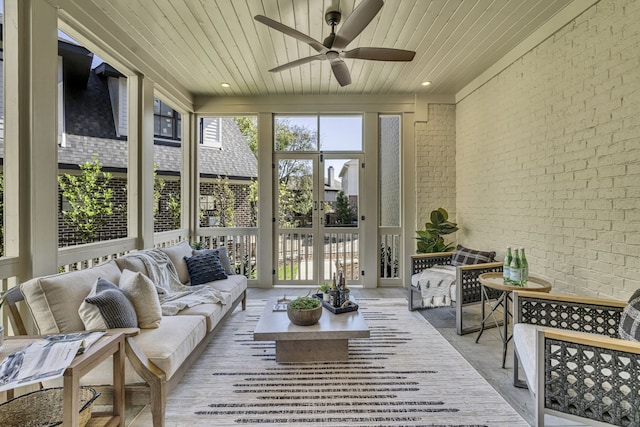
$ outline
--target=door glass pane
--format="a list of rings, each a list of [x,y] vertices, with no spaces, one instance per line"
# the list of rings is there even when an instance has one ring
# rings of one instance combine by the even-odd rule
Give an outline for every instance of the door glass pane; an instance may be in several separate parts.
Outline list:
[[[400,227],[400,221],[400,115],[381,115],[379,119],[380,135],[379,166],[380,226],[387,227]]]
[[[312,218],[313,196],[313,164],[312,160],[302,159],[281,159],[278,163],[278,223],[280,228],[311,228],[313,225]]]
[[[274,148],[276,152],[291,151],[301,152],[308,151],[317,151],[318,147],[317,137],[318,135],[318,127],[317,116],[276,116],[274,119],[274,136],[275,134]]]
[[[324,159],[324,200],[323,209],[325,226],[334,227],[358,227],[359,177],[359,163],[358,159]]]
[[[340,116],[334,115],[328,116],[320,116],[320,150],[325,151],[344,151],[361,152],[363,146],[362,131],[363,123],[361,115]]]

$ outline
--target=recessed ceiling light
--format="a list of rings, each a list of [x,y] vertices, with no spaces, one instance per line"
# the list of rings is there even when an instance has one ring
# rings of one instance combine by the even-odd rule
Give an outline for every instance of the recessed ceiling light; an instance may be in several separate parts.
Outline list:
[[[429,86],[431,83],[431,81],[425,81],[420,84],[423,86]]]
[[[230,83],[225,82],[221,83],[221,86],[225,88],[228,88],[232,85],[228,84]]]

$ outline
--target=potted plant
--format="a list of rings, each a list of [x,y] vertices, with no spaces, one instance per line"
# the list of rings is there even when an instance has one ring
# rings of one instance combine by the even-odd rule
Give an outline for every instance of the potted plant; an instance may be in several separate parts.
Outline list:
[[[323,300],[328,302],[329,300],[329,293],[331,288],[329,284],[325,282],[324,282],[318,287],[319,293],[322,293]]]
[[[296,325],[305,326],[317,323],[321,316],[323,310],[321,301],[316,298],[308,296],[302,296],[295,299],[287,305],[287,314],[291,322]]]
[[[417,253],[428,253],[447,252],[453,250],[454,247],[452,243],[445,243],[443,235],[451,234],[459,230],[456,223],[448,221],[448,214],[446,210],[441,208],[432,211],[430,215],[430,222],[425,223],[425,229],[415,231],[418,234]]]

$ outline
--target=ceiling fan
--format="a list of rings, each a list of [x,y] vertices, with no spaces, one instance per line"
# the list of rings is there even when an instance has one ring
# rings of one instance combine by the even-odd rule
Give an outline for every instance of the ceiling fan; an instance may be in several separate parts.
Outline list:
[[[351,84],[351,78],[349,70],[343,59],[344,58],[380,61],[412,61],[416,52],[406,50],[376,47],[361,47],[345,51],[346,46],[358,36],[374,18],[383,6],[383,0],[363,0],[346,19],[336,34],[335,27],[340,21],[342,14],[338,11],[330,11],[326,13],[325,20],[331,27],[331,33],[322,43],[288,26],[261,15],[256,15],[254,19],[274,29],[310,45],[318,54],[296,60],[271,69],[270,72],[279,72],[285,70],[317,60],[327,59],[330,63],[334,75],[341,87]]]

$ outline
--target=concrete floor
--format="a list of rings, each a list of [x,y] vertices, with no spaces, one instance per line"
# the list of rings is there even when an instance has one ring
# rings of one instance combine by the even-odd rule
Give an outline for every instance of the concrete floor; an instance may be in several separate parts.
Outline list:
[[[505,369],[501,367],[502,355],[502,344],[497,327],[485,330],[479,342],[475,343],[477,332],[461,336],[457,335],[455,329],[455,309],[451,307],[418,310],[418,312],[438,330],[452,345],[503,397],[531,426],[535,420],[533,398],[527,389],[513,387],[513,352],[511,342],[508,347]],[[360,297],[375,298],[408,298],[408,291],[403,288],[383,288],[373,289],[351,288],[351,293],[356,299]],[[315,291],[310,288],[279,288],[274,289],[248,288],[248,298],[260,299],[287,294],[291,296],[298,295],[304,295],[309,291]],[[546,416],[545,421],[545,426],[577,426],[581,425],[562,419]],[[480,306],[465,309],[465,319],[480,320]]]

